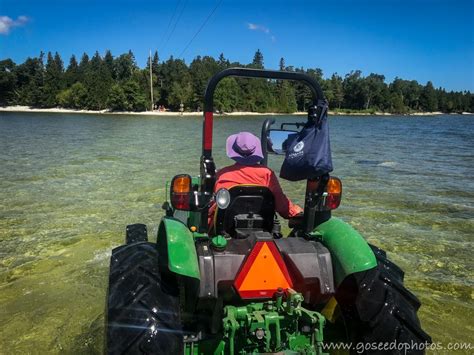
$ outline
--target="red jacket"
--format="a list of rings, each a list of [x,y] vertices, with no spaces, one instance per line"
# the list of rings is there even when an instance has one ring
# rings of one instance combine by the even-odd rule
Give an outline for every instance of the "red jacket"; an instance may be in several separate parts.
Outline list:
[[[287,219],[295,216],[304,211],[300,206],[292,203],[283,192],[277,177],[273,171],[265,166],[259,165],[247,166],[236,163],[236,164],[220,169],[217,173],[216,183],[214,189],[215,192],[222,188],[230,189],[232,187],[238,185],[256,185],[268,187],[274,195],[276,210],[282,217]],[[213,213],[216,207],[212,205],[210,213]]]

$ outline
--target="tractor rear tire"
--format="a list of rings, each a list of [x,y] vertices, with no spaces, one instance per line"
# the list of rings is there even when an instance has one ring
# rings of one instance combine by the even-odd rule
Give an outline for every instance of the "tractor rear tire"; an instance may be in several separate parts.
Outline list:
[[[106,345],[108,354],[181,354],[183,351],[179,299],[178,289],[166,283],[161,277],[158,265],[158,253],[155,244],[144,242],[137,242],[132,244],[118,247],[112,251],[109,279],[109,286],[107,298],[106,327]]]
[[[147,230],[147,226],[144,224],[133,224],[131,225],[127,225],[126,230],[126,241],[125,239],[126,244],[130,244],[138,242],[146,242],[148,241]]]
[[[420,308],[420,302],[415,295],[406,289],[403,284],[404,273],[401,269],[387,258],[385,252],[375,246],[371,246],[377,260],[377,267],[366,271],[353,274],[346,278],[339,287],[336,293],[336,299],[340,306],[352,346],[352,352],[368,354],[423,354],[427,344],[431,343],[431,337],[422,330],[416,311]]]

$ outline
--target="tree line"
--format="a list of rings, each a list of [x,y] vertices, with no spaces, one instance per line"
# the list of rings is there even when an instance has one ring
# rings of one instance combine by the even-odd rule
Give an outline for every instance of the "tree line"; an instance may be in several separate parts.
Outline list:
[[[76,55],[71,56],[67,68],[58,53],[41,54],[37,57],[26,59],[24,63],[16,65],[11,59],[0,60],[0,106],[23,105],[35,108],[49,108],[58,107],[76,109],[124,111],[143,111],[151,109],[150,77],[149,68],[139,68],[132,51],[115,57],[107,50],[103,56],[97,52],[90,58],[85,52],[78,62]],[[442,88],[435,88],[431,81],[423,85],[414,80],[395,79],[387,84],[383,75],[372,73],[365,77],[360,70],[351,71],[343,77],[335,73],[324,79],[322,69],[316,68],[304,69],[286,65],[282,57],[279,64],[279,70],[302,72],[314,77],[323,88],[331,109],[373,112],[377,111],[402,114],[413,112],[474,112],[474,95],[467,91],[461,92],[447,91]],[[170,58],[161,62],[156,51],[151,59],[153,98],[153,107],[163,106],[173,111],[179,110],[182,104],[187,111],[202,111],[204,91],[208,81],[212,75],[228,67],[264,68],[264,57],[258,49],[251,63],[245,64],[230,61],[222,54],[216,59],[210,56],[198,56],[188,65],[181,59]],[[221,81],[216,90],[214,102],[216,109],[221,112],[243,111],[288,113],[306,110],[311,98],[310,90],[303,83],[274,80],[237,78],[229,77]]]

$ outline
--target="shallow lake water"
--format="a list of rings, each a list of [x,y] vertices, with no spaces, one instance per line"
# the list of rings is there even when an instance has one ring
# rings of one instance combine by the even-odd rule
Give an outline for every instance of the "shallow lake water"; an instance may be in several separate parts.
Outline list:
[[[165,182],[178,173],[198,174],[202,126],[201,118],[118,116],[107,115],[0,113],[0,353],[101,353],[103,344],[103,319],[110,250],[123,242],[126,224],[145,223],[153,240],[163,212],[160,207],[165,197]],[[419,314],[423,326],[436,342],[469,342],[474,334],[474,273],[473,251],[474,237],[474,116],[449,115],[418,117],[330,117],[330,125],[335,175],[343,180],[343,204],[333,214],[346,220],[362,233],[368,241],[386,250],[390,258],[406,271],[406,284],[423,301]],[[224,153],[225,137],[244,129],[259,134],[263,116],[216,118],[215,127],[214,154],[218,168],[231,163]],[[304,183],[282,182],[283,189],[296,202],[303,204]],[[282,161],[280,157],[270,157],[270,166],[278,171]],[[278,121],[292,121],[296,118],[279,116]]]

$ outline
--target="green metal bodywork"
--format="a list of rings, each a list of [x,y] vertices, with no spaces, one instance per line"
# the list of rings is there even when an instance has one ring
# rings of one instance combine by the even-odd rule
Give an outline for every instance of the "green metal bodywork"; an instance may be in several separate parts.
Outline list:
[[[301,305],[304,300],[302,295],[292,290],[288,290],[288,297],[284,302],[280,296],[271,301],[251,303],[239,306],[230,305],[224,306],[224,317],[222,321],[222,331],[209,339],[199,339],[199,335],[189,337],[185,336],[185,354],[255,354],[265,352],[281,352],[287,354],[323,354],[323,330],[326,319],[321,313],[306,309]],[[207,239],[214,248],[225,250],[227,242],[222,235],[211,237],[205,233],[198,233],[200,220],[200,212],[174,211],[175,218],[167,216],[162,219],[158,233],[158,244],[160,251],[165,253],[165,261],[169,270],[173,273],[192,279],[196,288],[200,279],[200,273],[195,241]],[[331,253],[336,287],[350,274],[367,270],[377,266],[375,255],[363,237],[347,223],[337,218],[331,218],[316,227],[307,237],[321,241]]]
[[[345,222],[337,218],[332,217],[331,219],[317,226],[311,235],[320,240],[330,251],[332,258],[335,276],[336,285],[338,285],[349,275],[358,272],[368,270],[376,266],[377,262],[374,253],[365,240],[355,229]],[[171,272],[199,279],[199,269],[194,241],[194,234],[189,230],[188,226],[181,221],[177,219],[169,217],[164,217],[160,226],[158,238],[166,238],[167,249],[168,253],[168,266]]]
[[[337,286],[349,275],[358,272],[368,270],[375,267],[377,263],[374,253],[365,240],[357,231],[344,221],[334,217],[317,226],[312,235],[321,240],[324,245],[328,248],[331,254],[335,276],[335,281]]]
[[[166,244],[168,267],[171,272],[196,279],[200,280],[200,274],[194,238],[192,233],[184,223],[177,219],[170,217],[164,217],[161,222],[158,233],[158,244]]]

